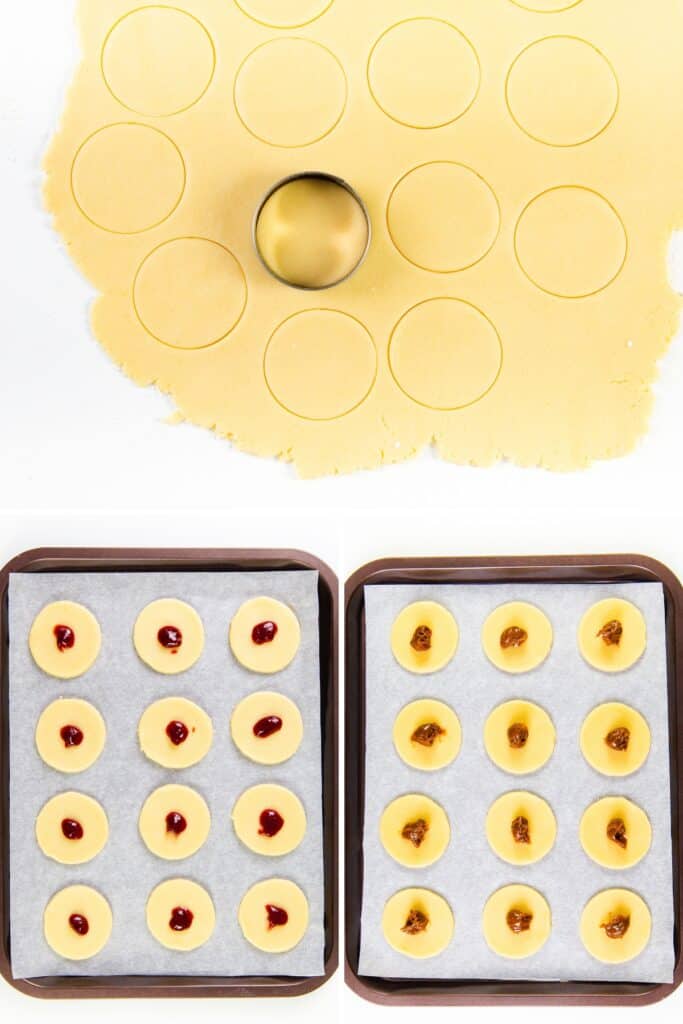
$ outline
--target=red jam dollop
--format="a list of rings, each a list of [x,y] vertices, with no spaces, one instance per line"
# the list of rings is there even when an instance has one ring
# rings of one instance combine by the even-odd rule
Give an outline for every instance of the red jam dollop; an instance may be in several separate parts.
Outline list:
[[[272,621],[266,621],[256,624],[252,631],[252,639],[253,643],[259,646],[273,642],[278,632],[278,627],[276,623]]]
[[[71,725],[65,725],[60,730],[60,736],[66,748],[75,747],[80,746],[83,741],[84,737],[82,730],[75,726]]]
[[[289,919],[289,915],[285,909],[272,904],[267,904],[265,910],[266,908],[269,929],[286,925]]]
[[[176,907],[172,910],[169,922],[170,929],[177,932],[181,932],[189,929],[193,923],[194,915],[190,909],[182,907]]]
[[[59,624],[54,627],[53,632],[58,650],[62,652],[73,648],[75,644],[75,633],[73,629],[66,625]]]
[[[182,834],[187,828],[187,821],[185,817],[178,812],[173,811],[166,814],[166,832],[178,835]]]
[[[184,723],[177,721],[170,721],[166,728],[166,733],[169,739],[175,746],[179,746],[186,741],[189,735],[189,731],[187,727]]]
[[[260,823],[259,835],[263,835],[269,838],[273,837],[279,833],[284,825],[284,819],[278,811],[273,809],[264,809],[261,814],[259,819]]]
[[[175,626],[167,625],[159,629],[157,636],[158,641],[161,646],[175,654],[182,645],[183,639],[181,630]]]
[[[62,833],[67,840],[79,840],[83,838],[84,832],[82,825],[77,820],[65,818],[61,823],[61,827]]]
[[[281,730],[283,725],[282,719],[278,716],[272,715],[263,718],[256,722],[253,728],[254,735],[258,738],[267,738]]]
[[[74,913],[69,917],[68,922],[72,930],[80,936],[84,936],[88,934],[90,928],[88,920],[84,915]]]

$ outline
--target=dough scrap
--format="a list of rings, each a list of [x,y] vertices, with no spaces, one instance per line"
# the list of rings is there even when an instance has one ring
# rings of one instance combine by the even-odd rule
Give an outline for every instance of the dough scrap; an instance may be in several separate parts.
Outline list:
[[[455,928],[455,921],[452,909],[444,898],[431,890],[420,888],[407,888],[396,893],[386,902],[382,918],[382,928],[384,937],[388,944],[398,952],[415,959],[427,959],[438,955],[444,951],[452,940]],[[404,930],[414,914],[421,915],[426,927],[411,932]]]
[[[246,892],[239,906],[238,919],[245,939],[258,949],[270,953],[282,953],[293,949],[302,939],[307,931],[309,920],[309,910],[307,898],[299,886],[289,880],[278,878],[272,878],[255,884]],[[267,907],[273,907],[285,912],[287,919],[283,924],[270,925]]]
[[[72,698],[60,698],[50,704],[42,713],[37,724],[35,736],[36,747],[43,761],[58,771],[69,773],[77,773],[85,770],[95,763],[104,748],[106,737],[105,722],[97,709],[91,704],[83,700]],[[72,741],[66,733],[62,737],[62,730],[73,726],[81,735],[79,744]]]
[[[211,829],[211,815],[205,800],[197,791],[187,786],[170,784],[158,788],[150,794],[143,805],[139,817],[139,829],[142,840],[150,851],[165,860],[178,860],[186,858],[197,852],[205,843]],[[181,832],[170,828],[166,818],[170,814],[180,815],[184,820],[185,827]]]
[[[83,605],[70,601],[58,601],[45,606],[34,620],[29,635],[29,648],[36,663],[47,675],[66,680],[73,679],[83,675],[91,668],[99,653],[101,644],[101,630],[95,616]],[[67,631],[63,641],[56,633],[60,628]]]
[[[48,944],[58,956],[74,961],[89,959],[97,954],[106,946],[111,934],[113,919],[109,903],[101,894],[94,889],[84,885],[74,885],[61,890],[52,897],[44,910],[44,935]],[[87,920],[87,934],[80,934],[69,924],[72,914]]]

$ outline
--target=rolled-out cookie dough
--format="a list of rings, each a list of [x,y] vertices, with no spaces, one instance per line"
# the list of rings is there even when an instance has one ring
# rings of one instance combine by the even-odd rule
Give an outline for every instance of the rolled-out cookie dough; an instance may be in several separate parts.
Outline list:
[[[73,961],[89,959],[98,953],[106,946],[111,934],[113,919],[108,901],[96,890],[84,885],[74,885],[61,890],[54,895],[44,910],[44,933],[47,943],[58,956]]]
[[[408,794],[395,799],[385,808],[380,821],[380,837],[385,850],[396,861],[406,867],[423,868],[436,862],[444,853],[450,841],[450,826],[447,815],[441,806],[426,796],[418,794]]]
[[[152,935],[166,948],[182,952],[186,952],[199,948],[209,940],[215,928],[216,918],[213,902],[209,894],[202,886],[191,880],[180,878],[165,880],[153,890],[148,899],[146,910],[147,925]]]
[[[484,727],[484,743],[489,757],[499,768],[512,774],[527,774],[537,771],[549,760],[554,751],[556,738],[555,728],[549,714],[537,704],[522,700],[512,700],[501,704],[490,713]]]
[[[134,627],[133,637],[135,648],[140,658],[155,671],[165,674],[178,674],[187,670],[200,658],[204,644],[204,628],[198,613],[188,604],[175,598],[158,599],[147,605],[139,614]]]
[[[109,828],[106,813],[98,801],[84,794],[76,792],[65,792],[52,797],[42,808],[36,820],[36,839],[43,853],[48,857],[62,864],[74,865],[86,863],[96,857],[107,843]]]
[[[516,601],[507,603],[495,609],[486,620],[482,629],[482,644],[487,657],[497,668],[509,673],[522,673],[531,671],[543,663],[549,655],[553,640],[553,631],[549,619],[540,609],[529,603]]]
[[[391,648],[394,656],[402,667],[413,673],[424,674],[437,672],[445,667],[455,655],[459,640],[459,629],[453,616],[443,605],[432,601],[419,601],[409,605],[403,609],[394,622],[391,633]]]
[[[649,727],[641,714],[633,708],[625,704],[617,702],[608,702],[593,709],[585,719],[580,732],[580,746],[585,759],[596,771],[609,776],[626,776],[636,771],[643,765],[649,753],[651,740]],[[619,743],[620,730],[628,730],[628,742],[625,749],[616,749],[610,744]]]
[[[647,641],[647,629],[643,615],[635,605],[628,601],[616,598],[608,598],[593,605],[585,614],[581,621],[578,632],[578,640],[580,651],[588,663],[601,671],[611,673],[624,671],[633,666],[643,655]]]
[[[506,862],[515,865],[526,865],[538,862],[549,853],[555,843],[557,828],[555,817],[549,804],[539,796],[523,791],[513,791],[500,796],[490,807],[486,821],[486,832],[488,841],[493,851]],[[525,834],[528,838],[528,842],[522,840]]]
[[[461,743],[461,729],[459,719],[453,710],[443,702],[430,699],[420,699],[405,706],[398,715],[395,721],[393,731],[393,741],[399,757],[411,767],[426,771],[435,771],[448,765],[458,756]]]
[[[444,898],[431,890],[420,888],[406,888],[394,894],[385,905],[382,917],[382,932],[387,943],[399,953],[415,959],[427,959],[438,955],[445,950],[452,940],[455,928],[455,921],[452,909]]]
[[[238,919],[245,939],[258,949],[270,953],[282,953],[293,949],[305,935],[309,921],[309,910],[307,898],[301,889],[293,882],[280,878],[271,878],[253,885],[245,894],[239,906]]]
[[[251,671],[263,674],[272,674],[282,671],[292,662],[300,646],[301,634],[299,622],[293,611],[284,603],[268,597],[258,597],[245,602],[236,613],[230,625],[229,640],[232,651],[238,662]]]
[[[142,807],[138,821],[141,838],[150,851],[165,860],[179,860],[190,856],[200,849],[208,837],[211,826],[211,815],[205,800],[197,791],[187,786],[168,784],[157,789],[149,795]]]
[[[604,797],[590,805],[582,816],[579,832],[581,844],[587,856],[600,865],[615,870],[620,870],[636,866],[649,851],[652,838],[652,828],[646,813],[636,804],[624,797]]]
[[[582,942],[589,953],[596,959],[604,963],[618,964],[627,962],[638,956],[649,943],[652,924],[649,908],[640,896],[627,889],[614,888],[598,892],[586,905],[581,916],[580,931]],[[626,919],[629,925],[622,934],[609,935],[608,930],[619,918]]]
[[[552,925],[551,911],[547,902],[540,892],[529,886],[518,884],[511,884],[500,889],[493,894],[486,903],[483,913],[482,926],[485,939],[491,950],[504,958],[523,959],[533,955],[539,951],[550,937]],[[519,914],[524,916],[531,915],[522,928],[514,921]]]
[[[300,711],[294,702],[282,694],[270,691],[260,691],[252,694],[242,700],[234,709],[231,719],[231,733],[234,743],[244,756],[257,763],[270,765],[283,763],[294,755],[302,742],[304,729]]]
[[[45,606],[34,620],[29,635],[29,647],[36,664],[48,675],[64,680],[76,678],[87,672],[98,656],[101,644],[101,630],[95,616],[83,605],[70,601],[58,601]]]
[[[213,726],[210,718],[198,705],[184,698],[170,697],[157,701],[148,707],[140,718],[138,733],[141,750],[149,759],[167,768],[178,769],[190,767],[203,759],[211,747],[213,739]]]
[[[267,783],[253,786],[242,793],[233,807],[232,818],[236,834],[247,847],[257,853],[267,856],[280,856],[291,852],[299,846],[305,836],[307,824],[305,810],[300,800],[291,790],[279,785]]]
[[[106,729],[104,719],[93,705],[83,700],[72,698],[60,698],[49,705],[42,713],[37,724],[35,736],[36,747],[43,761],[55,770],[67,773],[76,773],[86,770],[100,757],[106,741]]]

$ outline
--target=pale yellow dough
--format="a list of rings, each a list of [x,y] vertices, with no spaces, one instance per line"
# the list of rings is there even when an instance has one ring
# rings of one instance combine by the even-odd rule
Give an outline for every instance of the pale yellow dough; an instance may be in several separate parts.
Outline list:
[[[279,856],[292,852],[301,844],[306,833],[307,823],[305,810],[300,800],[291,790],[279,785],[267,783],[254,786],[246,790],[237,800],[232,810],[232,819],[236,834],[245,846],[257,853],[267,856]],[[279,813],[284,822],[280,830],[274,836],[269,836],[264,833],[260,821],[261,814],[267,810],[272,810]]]
[[[83,700],[71,698],[62,698],[51,703],[42,713],[37,724],[35,736],[36,747],[44,762],[58,771],[69,773],[76,773],[86,770],[98,759],[104,747],[106,739],[106,728],[103,718],[93,705]],[[80,730],[83,736],[80,745],[68,746],[60,734],[63,727],[73,726]]]
[[[176,674],[186,671],[200,658],[204,644],[204,631],[202,622],[196,611],[185,602],[171,598],[157,600],[147,605],[140,613],[135,623],[133,637],[135,648],[140,658],[155,671],[164,674]],[[159,642],[158,635],[159,631],[168,626],[181,630],[182,638],[180,646],[176,648],[166,648]]]
[[[385,940],[398,952],[415,959],[427,959],[438,955],[445,950],[452,940],[455,928],[454,916],[450,906],[442,896],[428,889],[416,888],[407,888],[396,893],[386,902],[382,918],[382,928]],[[405,926],[412,911],[425,915],[428,919],[428,928],[414,934],[408,934],[402,930]]]
[[[36,663],[47,675],[66,680],[81,676],[91,668],[99,654],[101,643],[101,632],[99,624],[93,614],[83,605],[69,601],[59,601],[44,607],[34,620],[29,635],[29,648]],[[74,634],[72,647],[60,649],[54,631],[57,626],[68,627]]]
[[[599,961],[610,964],[624,963],[633,959],[641,953],[649,942],[652,924],[650,910],[640,896],[630,890],[617,888],[605,890],[595,895],[586,905],[582,914],[580,928],[581,939],[588,952]],[[630,920],[629,928],[621,938],[609,938],[603,926],[617,915],[629,916]]]
[[[638,770],[646,760],[650,749],[650,730],[643,716],[633,708],[617,702],[609,702],[594,708],[585,719],[580,734],[580,746],[586,760],[596,771],[609,776],[627,776]],[[605,741],[608,734],[617,728],[628,728],[630,732],[629,744],[626,750],[613,750]]]
[[[394,622],[391,633],[391,647],[395,658],[402,667],[413,673],[424,674],[438,672],[448,664],[456,653],[459,640],[459,631],[457,623],[451,613],[442,605],[432,601],[421,601],[410,604],[403,609]],[[415,650],[411,643],[416,630],[423,625],[431,630],[431,647],[426,650]]]
[[[203,846],[209,834],[211,826],[211,815],[205,800],[196,790],[186,786],[170,784],[156,789],[146,800],[141,810],[138,823],[141,838],[150,851],[165,860],[179,860],[191,856]],[[180,813],[186,821],[187,828],[178,834],[168,829],[166,820],[168,813]]]
[[[491,896],[484,907],[482,925],[485,939],[492,951],[503,957],[511,959],[521,959],[529,957],[538,952],[550,937],[552,926],[552,919],[549,905],[540,892],[528,886],[519,884],[511,884],[500,889]],[[513,910],[517,910],[534,915],[528,930],[516,933],[511,930],[507,923],[507,914]]]
[[[543,767],[553,754],[556,738],[555,727],[549,715],[543,708],[529,701],[513,700],[504,703],[495,708],[487,718],[484,728],[484,741],[487,753],[491,759],[498,767],[507,772],[520,775],[532,773]],[[507,730],[517,724],[525,726],[528,730],[527,742],[521,747],[511,746]]]
[[[255,884],[246,892],[239,906],[238,919],[245,939],[258,949],[271,953],[282,953],[293,949],[302,939],[307,931],[309,920],[309,910],[307,898],[299,886],[289,880],[278,878],[272,878]],[[285,924],[269,927],[267,906],[273,906],[285,911],[289,917]]]
[[[272,691],[264,691],[251,694],[239,703],[233,712],[231,719],[231,735],[236,746],[247,758],[258,763],[268,765],[279,764],[291,758],[297,751],[302,741],[304,728],[301,714],[295,703],[283,695]],[[255,736],[254,727],[262,718],[279,717],[283,724],[279,730],[266,737]]]
[[[141,749],[149,759],[167,768],[178,769],[186,768],[196,764],[204,758],[211,747],[213,739],[213,726],[210,718],[198,705],[184,698],[170,697],[155,702],[146,709],[139,721],[138,734]],[[188,731],[187,737],[182,743],[175,745],[166,733],[168,725],[173,722],[178,722],[185,726]]]
[[[405,763],[412,767],[425,771],[435,771],[448,765],[458,756],[461,744],[461,729],[458,717],[450,707],[442,702],[430,699],[420,699],[405,706],[398,715],[395,721],[393,731],[393,740],[397,753]],[[443,732],[436,737],[432,745],[428,746],[414,741],[411,737],[420,726],[429,724],[438,725]]]
[[[644,618],[639,609],[630,602],[616,598],[608,598],[593,605],[585,614],[579,626],[578,637],[579,648],[584,658],[594,667],[602,671],[611,673],[624,671],[636,663],[642,656],[645,650],[647,641],[647,630]],[[623,630],[619,643],[607,644],[598,634],[606,624],[614,621],[620,622]]]
[[[48,857],[62,864],[75,865],[89,862],[103,849],[107,842],[109,831],[108,821],[105,811],[97,801],[87,795],[76,792],[65,792],[50,799],[40,811],[36,820],[36,839],[43,853]],[[64,834],[61,823],[66,820],[80,824],[83,833],[81,838],[69,839]]]
[[[229,637],[230,646],[235,657],[244,667],[261,674],[272,674],[282,671],[292,662],[300,646],[301,634],[299,622],[293,611],[284,603],[268,597],[258,597],[245,602],[238,610],[230,624]],[[266,622],[277,625],[277,631],[272,641],[260,644],[255,643],[252,637],[253,628]]]
[[[153,890],[148,899],[146,910],[146,919],[149,930],[161,945],[176,951],[187,952],[204,945],[210,938],[214,930],[216,918],[213,902],[209,894],[202,886],[191,880],[180,878],[165,880]],[[173,911],[177,908],[191,911],[193,918],[190,927],[180,932],[171,928],[170,923]]]
[[[106,899],[96,890],[84,885],[74,885],[61,890],[54,895],[45,908],[44,917],[44,933],[47,943],[58,956],[74,961],[89,959],[97,954],[106,946],[111,934],[113,920],[110,906]],[[80,935],[69,925],[69,918],[73,915],[80,915],[87,919],[89,929],[86,935]]]
[[[450,841],[450,826],[447,815],[441,806],[426,796],[418,794],[408,794],[400,797],[390,803],[383,812],[380,823],[380,837],[385,850],[395,860],[406,867],[421,868],[435,863],[444,853]],[[424,838],[418,847],[402,835],[403,828],[422,819],[428,827]]]
[[[535,669],[545,661],[551,650],[553,639],[553,632],[551,624],[546,615],[534,605],[522,602],[510,602],[495,609],[486,620],[482,629],[482,644],[487,657],[497,668],[509,673],[523,673]],[[501,637],[506,630],[515,627],[522,629],[527,632],[527,639],[519,646],[501,647]]]
[[[557,826],[554,814],[548,803],[536,795],[523,791],[514,791],[505,794],[497,799],[491,806],[488,812],[486,822],[486,832],[488,841],[493,851],[506,862],[516,865],[526,865],[538,862],[548,854],[554,845],[557,832]],[[519,816],[526,818],[529,824],[530,843],[519,843],[514,840],[511,828],[512,822]]]
[[[594,861],[600,865],[611,869],[620,870],[632,867],[639,863],[649,851],[652,837],[652,829],[647,815],[640,807],[624,797],[605,797],[595,802],[587,808],[581,819],[579,833],[581,843],[586,854]],[[614,820],[620,820],[624,822],[627,845],[625,849],[607,836],[608,825]]]

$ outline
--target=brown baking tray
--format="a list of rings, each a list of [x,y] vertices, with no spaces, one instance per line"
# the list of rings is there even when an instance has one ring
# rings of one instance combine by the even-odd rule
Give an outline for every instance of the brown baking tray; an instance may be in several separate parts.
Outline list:
[[[296,550],[258,549],[70,549],[46,549],[28,551],[11,560],[0,573],[0,973],[15,989],[38,998],[274,997],[303,995],[321,987],[334,973],[338,964],[338,786],[337,763],[338,722],[338,580],[330,568],[312,555]],[[8,586],[10,573],[73,572],[110,572],[209,571],[222,572],[286,570],[290,571],[317,570],[318,574],[321,705],[325,904],[325,975],[317,977],[257,976],[229,978],[172,976],[56,977],[13,979],[11,970],[9,883],[9,793],[8,704]]]
[[[649,1005],[670,995],[683,981],[680,929],[683,911],[681,868],[683,861],[683,751],[678,749],[683,735],[683,589],[670,569],[648,557],[633,555],[595,556],[387,559],[368,564],[353,574],[346,586],[346,695],[346,775],[345,784],[346,856],[345,889],[346,954],[345,977],[350,988],[365,999],[386,1005],[597,1005]],[[365,652],[364,586],[413,583],[540,583],[587,583],[660,582],[664,588],[667,638],[672,834],[674,857],[675,970],[673,984],[590,982],[542,982],[475,980],[406,980],[358,975],[363,878],[364,776],[365,736]]]

